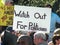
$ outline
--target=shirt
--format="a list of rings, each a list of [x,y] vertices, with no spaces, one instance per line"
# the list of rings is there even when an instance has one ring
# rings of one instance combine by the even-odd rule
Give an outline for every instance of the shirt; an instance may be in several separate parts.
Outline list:
[[[51,17],[51,21],[50,28],[50,32],[54,32],[54,30],[56,29],[56,25],[55,27],[57,21],[57,23],[60,23],[60,17],[56,14],[52,12]]]

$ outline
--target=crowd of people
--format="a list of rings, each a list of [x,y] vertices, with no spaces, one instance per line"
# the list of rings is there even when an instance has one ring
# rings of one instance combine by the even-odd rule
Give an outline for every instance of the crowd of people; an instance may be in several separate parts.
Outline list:
[[[25,32],[18,31],[16,32],[13,30],[6,30],[2,32],[1,37],[1,44],[4,45],[48,45],[48,40],[45,38],[47,37],[45,33],[37,32],[26,32],[26,35]]]
[[[60,28],[57,28],[54,32],[52,38],[52,40],[51,41],[47,40],[50,39],[47,37],[49,37],[47,33],[39,32],[35,32],[29,31],[31,32],[26,31],[28,32],[22,31],[7,30],[3,31],[0,36],[1,38],[0,45],[59,45],[60,43]]]

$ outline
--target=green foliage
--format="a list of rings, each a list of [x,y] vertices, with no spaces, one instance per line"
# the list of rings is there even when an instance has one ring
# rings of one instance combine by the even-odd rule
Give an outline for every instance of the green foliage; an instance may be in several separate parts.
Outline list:
[[[18,0],[18,5],[22,5],[31,6],[46,6],[44,5],[49,4],[53,5],[56,0]]]
[[[58,9],[59,11],[59,6],[60,0],[18,0],[18,2],[14,4],[20,5],[29,6],[42,7],[43,7],[47,4],[49,4],[53,6],[53,10],[55,13]]]

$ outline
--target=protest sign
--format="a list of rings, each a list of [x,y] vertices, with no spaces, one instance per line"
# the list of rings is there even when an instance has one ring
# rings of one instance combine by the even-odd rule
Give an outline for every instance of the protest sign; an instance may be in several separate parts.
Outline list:
[[[50,29],[50,25],[51,13],[51,9],[50,8],[36,7],[23,6],[15,5],[14,8],[14,13],[13,26],[13,30],[18,31],[16,30],[20,31],[18,30],[27,31],[31,31],[29,30],[36,31],[40,31],[44,32],[49,33]]]

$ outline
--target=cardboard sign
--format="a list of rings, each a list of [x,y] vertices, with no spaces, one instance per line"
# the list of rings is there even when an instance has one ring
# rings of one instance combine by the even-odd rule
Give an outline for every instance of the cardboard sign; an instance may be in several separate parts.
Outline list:
[[[29,30],[34,31],[40,31],[44,32],[49,33],[50,29],[50,25],[51,13],[51,9],[49,8],[38,7],[34,7],[22,6],[15,5],[14,8],[15,11],[14,12],[13,27],[13,30],[18,31],[16,30],[20,31],[18,30],[27,31],[31,31]]]

